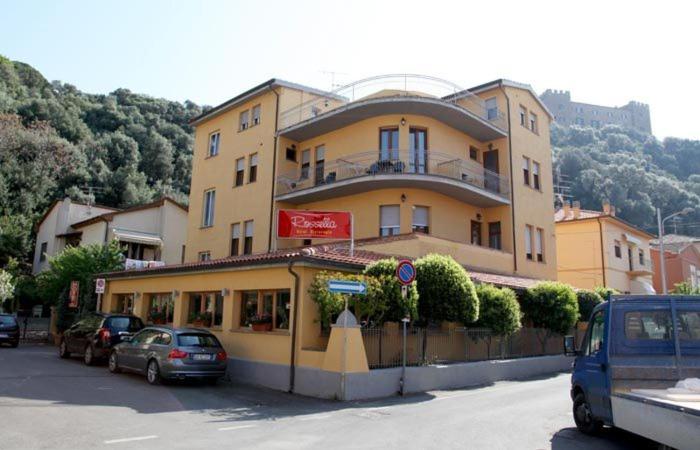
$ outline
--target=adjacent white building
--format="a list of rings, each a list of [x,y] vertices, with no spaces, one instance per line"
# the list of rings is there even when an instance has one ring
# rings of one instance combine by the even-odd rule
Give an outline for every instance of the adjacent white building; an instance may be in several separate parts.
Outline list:
[[[48,268],[48,257],[55,255],[68,245],[84,245],[96,243],[107,243],[114,239],[118,240],[125,249],[124,254],[126,258],[147,261],[161,261],[168,265],[181,263],[186,240],[187,208],[171,199],[165,197],[151,203],[122,210],[79,204],[68,199],[54,202],[37,226],[37,237],[33,269],[34,274]]]

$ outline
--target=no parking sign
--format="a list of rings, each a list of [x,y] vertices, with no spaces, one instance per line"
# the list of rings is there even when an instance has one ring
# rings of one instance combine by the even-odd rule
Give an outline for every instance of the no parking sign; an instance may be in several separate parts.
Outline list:
[[[396,272],[397,277],[399,281],[402,285],[406,285],[410,284],[415,280],[416,272],[415,268],[411,261],[407,260],[401,260],[398,264]]]

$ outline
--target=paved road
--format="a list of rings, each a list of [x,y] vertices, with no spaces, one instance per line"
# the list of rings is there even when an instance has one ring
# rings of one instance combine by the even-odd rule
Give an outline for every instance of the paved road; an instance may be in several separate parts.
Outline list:
[[[290,449],[303,448],[393,448],[598,449],[653,448],[650,442],[617,430],[609,430],[599,439],[579,434],[573,427],[567,390],[569,378],[565,375],[517,382],[503,382],[477,389],[435,392],[377,401],[345,403],[318,400],[239,385],[223,383],[213,387],[193,384],[152,387],[139,375],[111,375],[105,367],[86,367],[78,360],[60,360],[53,347],[21,346],[17,349],[0,348],[0,449],[81,449],[86,448],[131,449],[192,449],[226,445],[238,448]]]

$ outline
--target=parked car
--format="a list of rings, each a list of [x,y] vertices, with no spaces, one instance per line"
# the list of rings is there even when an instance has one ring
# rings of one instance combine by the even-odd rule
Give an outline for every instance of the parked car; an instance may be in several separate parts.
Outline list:
[[[143,329],[144,325],[140,318],[132,315],[122,314],[92,313],[74,324],[63,333],[59,348],[59,357],[67,358],[74,354],[82,355],[86,365],[92,365],[97,361],[108,357],[111,349],[122,341]]]
[[[18,347],[20,336],[20,327],[15,317],[8,314],[0,314],[0,344],[7,343],[14,348]]]
[[[227,355],[216,336],[205,330],[194,328],[176,328],[155,326],[145,328],[132,337],[117,345],[112,349],[109,359],[109,369],[113,374],[124,370],[144,374],[150,384],[158,384],[163,380],[203,379],[215,384],[218,379],[226,374]]]

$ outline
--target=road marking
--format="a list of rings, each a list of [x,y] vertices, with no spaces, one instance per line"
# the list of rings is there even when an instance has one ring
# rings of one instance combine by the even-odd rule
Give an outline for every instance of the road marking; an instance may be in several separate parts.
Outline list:
[[[230,431],[234,430],[250,428],[255,427],[255,425],[240,425],[238,426],[226,427],[217,429],[220,431]]]
[[[129,438],[117,439],[104,441],[105,444],[111,444],[122,443],[127,442],[140,441],[158,438],[158,436],[156,435],[151,435],[149,436],[145,436]]]

